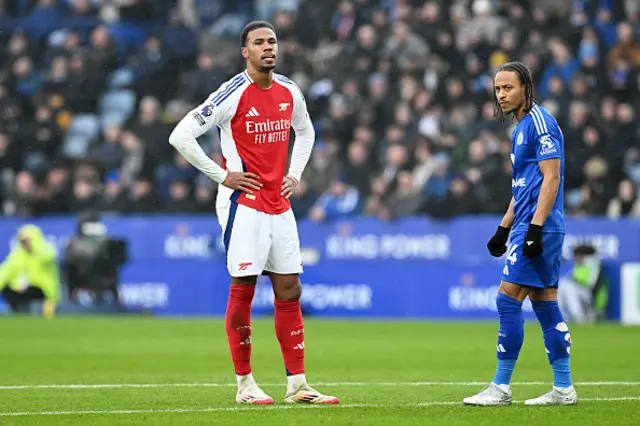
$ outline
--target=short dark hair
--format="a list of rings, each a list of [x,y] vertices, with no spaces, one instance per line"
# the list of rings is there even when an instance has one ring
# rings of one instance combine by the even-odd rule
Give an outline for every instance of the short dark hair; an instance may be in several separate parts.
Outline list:
[[[247,24],[243,29],[241,33],[241,46],[246,47],[248,35],[251,31],[262,28],[267,28],[271,30],[276,33],[274,26],[270,23],[266,21],[252,21]]]
[[[522,62],[515,61],[513,62],[509,62],[502,65],[497,69],[496,74],[502,71],[506,71],[515,72],[524,88],[525,92],[525,102],[524,111],[529,112],[533,106],[534,102],[536,102],[534,91],[533,79],[529,68]],[[500,107],[495,90],[493,91],[494,107],[494,118],[505,117]]]

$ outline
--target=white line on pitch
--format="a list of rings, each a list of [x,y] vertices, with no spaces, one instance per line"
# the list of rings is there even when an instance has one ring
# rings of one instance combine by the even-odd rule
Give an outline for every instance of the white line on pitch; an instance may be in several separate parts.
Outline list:
[[[299,405],[295,406],[287,405],[271,405],[273,406],[251,407],[227,407],[193,408],[147,409],[117,410],[91,410],[69,411],[13,412],[0,413],[0,417],[39,416],[87,415],[94,414],[100,415],[109,414],[152,414],[185,413],[224,412],[232,412],[264,409],[265,410],[308,409],[328,409],[332,406],[315,405]],[[462,405],[460,401],[433,401],[429,402],[404,404],[343,404],[334,406],[334,408],[385,408],[389,407],[402,408],[411,408],[435,406]],[[640,401],[640,397],[615,397],[611,398],[585,398],[580,400],[580,402],[602,402],[625,401]],[[521,404],[524,401],[513,401],[517,404]]]
[[[237,383],[143,383],[139,384],[131,383],[111,384],[53,384],[31,385],[12,385],[0,386],[0,390],[22,390],[45,389],[107,389],[130,388],[162,388],[181,387],[188,388],[211,387],[236,387]],[[398,387],[403,386],[482,386],[487,384],[487,382],[477,381],[461,382],[451,381],[425,381],[423,382],[324,382],[314,383],[314,385],[321,386],[351,387],[380,386]],[[587,381],[573,383],[577,386],[640,386],[640,381]],[[519,382],[512,382],[512,385],[521,386],[533,386],[550,385],[552,382],[532,381],[523,381]],[[259,384],[264,387],[277,387],[284,386],[284,383],[271,383],[263,384]]]

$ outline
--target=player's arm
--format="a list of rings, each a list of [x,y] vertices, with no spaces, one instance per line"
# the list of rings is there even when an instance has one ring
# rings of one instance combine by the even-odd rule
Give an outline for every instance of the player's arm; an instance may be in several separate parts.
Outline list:
[[[287,177],[283,183],[282,195],[288,198],[291,196],[294,187],[300,182],[302,175],[311,155],[315,139],[315,131],[307,110],[306,102],[300,90],[296,87],[292,90],[294,101],[292,119],[292,126],[295,132],[295,139],[291,157],[290,165]]]
[[[539,116],[537,122],[543,124],[539,126],[535,124],[535,142],[534,147],[536,154],[539,168],[542,175],[543,179],[537,202],[536,210],[532,219],[531,225],[541,228],[544,224],[552,209],[555,203],[561,181],[561,170],[562,146],[558,137],[558,130],[556,122]]]
[[[561,179],[560,174],[561,160],[558,158],[544,160],[539,162],[539,167],[543,176],[542,186],[538,198],[537,207],[532,220],[532,224],[542,227],[553,207],[555,203],[557,196]]]
[[[506,244],[508,240],[511,228],[514,218],[514,198],[512,197],[508,208],[500,224],[487,244],[487,247],[491,255],[495,257],[501,257],[507,250]]]
[[[169,143],[192,165],[214,181],[233,189],[250,193],[254,190],[259,190],[262,185],[258,180],[259,176],[246,172],[233,172],[225,170],[207,155],[197,141],[199,137],[215,126],[219,125],[231,119],[231,114],[226,104],[216,105],[208,99],[199,106],[191,111],[176,125],[169,138]],[[222,87],[219,91],[225,89]]]
[[[534,214],[525,236],[525,243],[523,247],[523,255],[527,257],[535,257],[544,253],[542,233],[543,226],[555,203],[561,180],[560,172],[561,166],[561,144],[557,136],[556,125],[553,121],[548,122],[544,117],[538,116],[535,126],[536,131],[534,149],[535,147],[539,168],[543,178]],[[551,128],[551,133],[546,129]]]
[[[224,117],[220,109],[208,100],[188,113],[176,126],[173,130],[169,138],[169,143],[192,165],[215,182],[220,183],[224,182],[227,176],[227,172],[207,155],[197,141],[197,138],[205,133],[215,126],[221,123]]]
[[[514,198],[512,197],[506,213],[505,214],[500,224],[501,227],[509,229],[512,226],[514,218]]]

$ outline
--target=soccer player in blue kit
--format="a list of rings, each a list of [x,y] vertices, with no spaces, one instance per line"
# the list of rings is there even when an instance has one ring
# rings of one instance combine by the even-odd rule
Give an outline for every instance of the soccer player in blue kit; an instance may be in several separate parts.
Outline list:
[[[553,371],[554,381],[552,390],[537,398],[524,401],[526,405],[574,405],[579,400],[572,384],[570,368],[570,352],[571,340],[568,327],[559,308],[557,295],[562,248],[565,234],[563,207],[564,155],[564,137],[554,117],[535,102],[532,78],[529,69],[519,61],[503,64],[496,72],[494,83],[495,116],[503,118],[511,114],[517,124],[511,137],[512,185],[512,200],[499,226],[487,245],[491,256],[500,257],[507,253],[496,303],[500,322],[497,346],[497,368],[493,381],[479,393],[463,400],[466,405],[491,406],[511,405],[512,401],[510,382],[524,338],[524,323],[522,313],[522,303],[528,296],[542,328],[545,348]]]

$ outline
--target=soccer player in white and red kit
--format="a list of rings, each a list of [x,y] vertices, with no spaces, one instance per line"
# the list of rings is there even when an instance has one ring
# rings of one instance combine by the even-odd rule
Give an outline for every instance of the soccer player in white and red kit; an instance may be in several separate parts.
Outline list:
[[[251,334],[250,313],[258,274],[267,274],[270,278],[275,296],[275,331],[280,344],[287,376],[286,403],[339,404],[337,397],[324,395],[307,385],[304,367],[304,327],[300,304],[301,286],[298,275],[303,272],[297,226],[289,201],[293,189],[298,183],[311,154],[315,136],[304,98],[299,89],[290,79],[274,73],[278,54],[277,39],[273,25],[262,21],[248,23],[241,33],[242,55],[247,61],[247,69],[225,83],[204,102],[184,117],[172,132],[169,141],[192,165],[219,184],[216,208],[222,230],[231,282],[225,321],[229,345],[238,383],[236,402],[250,404],[273,404],[273,399],[260,389],[254,380],[251,367]],[[219,131],[224,162],[222,168],[205,154],[195,139],[214,127]],[[296,134],[289,170],[285,175],[291,126]]]

